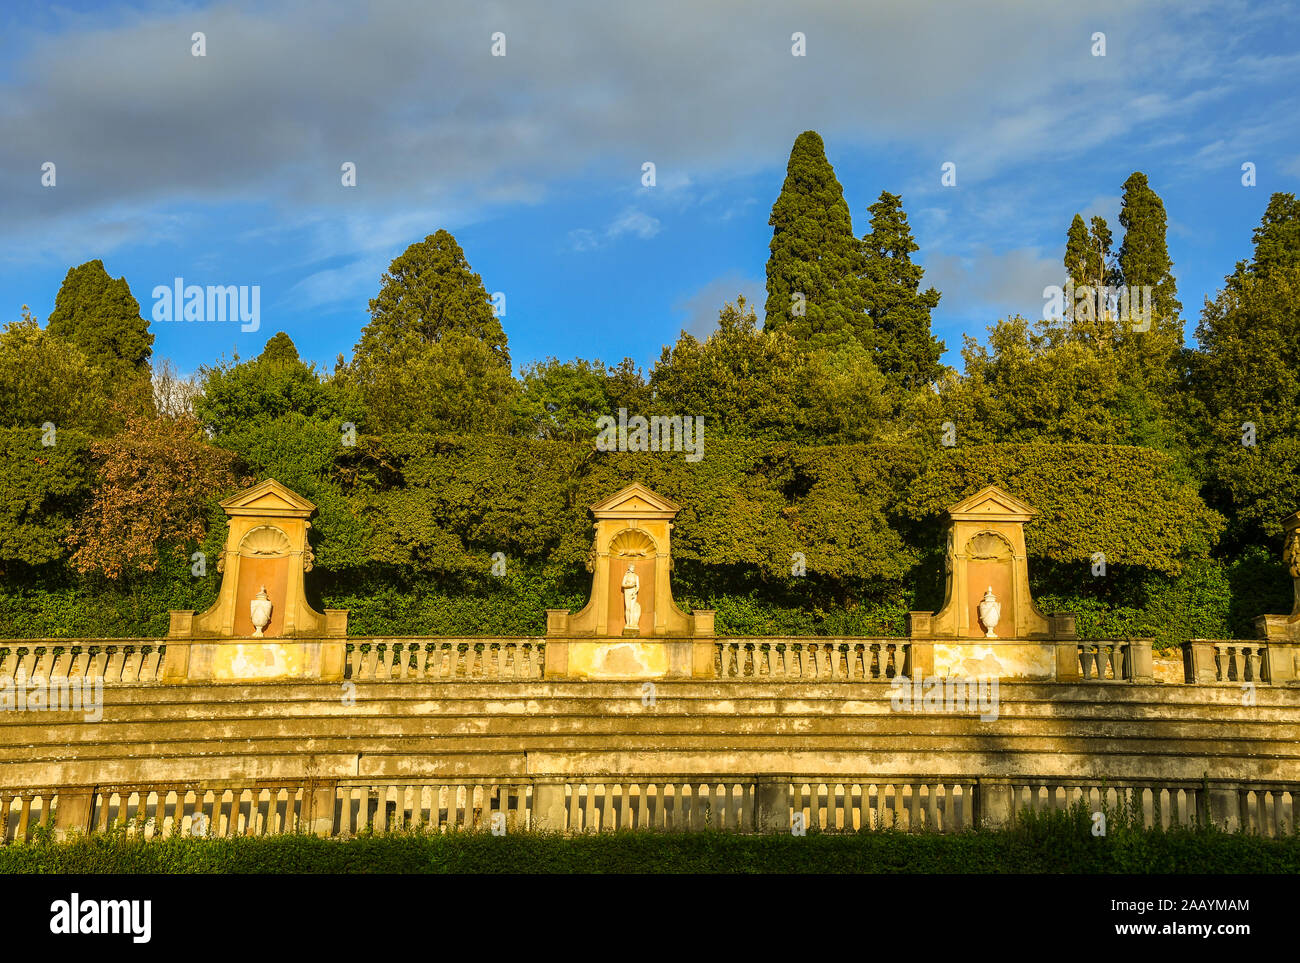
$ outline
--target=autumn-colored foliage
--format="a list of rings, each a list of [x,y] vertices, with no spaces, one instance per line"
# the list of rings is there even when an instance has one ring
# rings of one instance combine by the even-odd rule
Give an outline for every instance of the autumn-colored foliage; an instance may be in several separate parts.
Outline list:
[[[72,565],[81,572],[98,572],[114,580],[132,571],[156,571],[164,546],[178,556],[205,535],[213,502],[234,492],[242,482],[235,474],[233,454],[207,444],[197,423],[189,414],[171,417],[133,413],[118,434],[91,446],[98,468],[90,505],[68,536]]]

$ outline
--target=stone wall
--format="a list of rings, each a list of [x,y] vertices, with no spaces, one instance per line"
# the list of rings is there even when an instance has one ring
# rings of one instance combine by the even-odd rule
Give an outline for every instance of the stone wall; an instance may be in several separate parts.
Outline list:
[[[582,787],[733,785],[752,822],[779,786],[780,814],[788,817],[796,784],[863,800],[887,785],[880,806],[948,805],[960,826],[961,801],[982,792],[984,820],[1009,819],[1016,791],[1023,802],[1127,785],[1148,792],[1157,810],[1209,806],[1240,820],[1242,792],[1273,796],[1259,817],[1291,824],[1290,793],[1300,786],[1300,690],[1260,684],[1247,706],[1240,685],[1076,684],[1003,683],[999,687],[996,719],[981,719],[977,711],[898,710],[887,681],[781,681],[750,679],[592,682],[526,680],[248,683],[121,683],[105,686],[101,720],[67,712],[0,712],[0,810],[19,813],[22,799],[58,791],[67,800],[65,824],[106,816],[106,800],[142,792],[221,793],[233,788],[318,800],[316,830],[339,831],[342,794],[452,785],[482,794],[484,787],[521,787],[529,818],[578,806],[580,825],[587,806],[623,808],[624,793]]]

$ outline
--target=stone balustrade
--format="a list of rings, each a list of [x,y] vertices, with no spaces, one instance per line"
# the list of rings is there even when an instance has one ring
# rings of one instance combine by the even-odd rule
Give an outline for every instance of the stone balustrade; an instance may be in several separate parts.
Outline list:
[[[1298,784],[1129,779],[1116,784],[1087,779],[869,777],[707,776],[621,776],[453,779],[371,782],[360,780],[90,787],[0,792],[0,843],[32,839],[43,824],[59,835],[115,829],[150,839],[176,834],[209,837],[258,836],[295,832],[347,838],[363,832],[478,830],[506,833],[534,829],[579,833],[624,830],[775,832],[881,830],[947,832],[1009,825],[1023,812],[1065,811],[1081,802],[1089,812],[1127,808],[1148,827],[1171,828],[1210,824],[1273,838],[1294,834]]]
[[[1296,682],[1300,675],[1296,665],[1300,660],[1300,644],[1279,640],[1258,641],[1252,640],[1211,640],[1197,639],[1184,643],[1183,647],[1186,682],[1190,684],[1283,684]]]
[[[543,639],[410,639],[347,645],[345,678],[357,681],[512,679],[542,679],[546,644]]]
[[[10,640],[0,639],[0,681],[19,677],[51,679],[102,678],[106,684],[123,684],[156,682],[162,680],[162,662],[165,646],[158,641],[135,639],[70,640],[64,639]]]
[[[886,681],[896,675],[906,675],[911,671],[908,659],[910,642],[896,638],[802,639],[775,640],[759,638],[716,640],[714,666],[716,677],[724,679],[759,678],[828,681]]]
[[[1079,665],[1082,681],[1132,681],[1135,677],[1135,657],[1136,644],[1126,640],[1098,641],[1082,641],[1078,643]],[[1150,643],[1147,641],[1147,657],[1150,661]]]
[[[281,646],[316,650],[337,649],[337,656],[305,661],[304,679],[371,681],[544,679],[546,675],[546,646],[567,641],[540,637],[496,638],[359,638],[284,641]],[[914,673],[952,675],[951,664],[935,673],[935,647],[981,652],[981,640],[753,637],[712,639],[694,643],[712,648],[712,665],[697,677],[738,680],[753,679],[879,682]],[[190,677],[191,650],[266,645],[249,640],[105,639],[0,639],[0,683],[17,678],[58,680],[102,679],[105,685],[179,683]],[[1150,639],[1046,641],[999,640],[986,647],[997,656],[1002,649],[1045,666],[1032,680],[1068,682],[1151,682],[1152,651]],[[1274,640],[1193,640],[1183,645],[1184,681],[1190,684],[1286,684],[1299,678],[1300,644]],[[1004,658],[999,671],[990,672],[1010,681],[1019,677]],[[228,678],[216,677],[215,681],[235,681],[242,677],[234,670]],[[972,661],[963,674],[981,674]],[[1052,652],[1074,652],[1062,659]]]

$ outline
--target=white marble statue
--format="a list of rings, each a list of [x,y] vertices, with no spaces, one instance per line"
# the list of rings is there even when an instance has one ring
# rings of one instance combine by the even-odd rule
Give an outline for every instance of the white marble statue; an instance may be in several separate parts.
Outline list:
[[[997,638],[994,630],[1000,620],[1001,606],[989,585],[977,608],[980,620],[986,630],[985,638]]]
[[[624,600],[625,624],[625,629],[638,629],[641,613],[641,607],[638,600],[640,582],[633,565],[629,564],[621,583]]]
[[[250,617],[255,630],[253,634],[254,638],[262,638],[264,629],[270,624],[273,606],[270,600],[264,584],[250,602]]]

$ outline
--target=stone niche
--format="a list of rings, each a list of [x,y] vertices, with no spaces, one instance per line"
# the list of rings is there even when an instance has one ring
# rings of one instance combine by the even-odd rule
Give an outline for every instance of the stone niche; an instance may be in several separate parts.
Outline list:
[[[945,601],[939,613],[911,613],[909,634],[914,641],[914,670],[941,675],[989,675],[1025,679],[1049,679],[1075,675],[1076,637],[1073,616],[1056,614],[1049,617],[1039,610],[1030,593],[1023,526],[1036,514],[1031,507],[995,486],[988,486],[947,509],[949,524],[945,556]],[[990,590],[1001,612],[991,628],[982,621],[980,604]]]
[[[713,611],[683,612],[674,601],[671,588],[671,530],[680,506],[635,482],[590,508],[595,520],[595,533],[586,568],[593,574],[590,600],[581,611],[548,610],[546,671],[548,676],[596,678],[653,678],[703,674],[706,667],[695,662],[712,657]],[[636,576],[639,613],[635,626],[628,626],[625,616],[624,581],[630,571]],[[698,646],[691,640],[707,640]]]
[[[202,613],[172,610],[168,640],[192,640],[189,645],[168,645],[166,674],[172,677],[221,680],[262,678],[332,677],[336,666],[341,678],[342,643],[331,645],[296,640],[341,639],[346,636],[346,610],[317,611],[306,601],[304,577],[314,563],[307,535],[316,506],[271,478],[220,503],[229,518],[227,540],[216,567],[223,578],[216,603]],[[272,605],[269,622],[258,637],[252,619],[252,601],[264,590]]]

